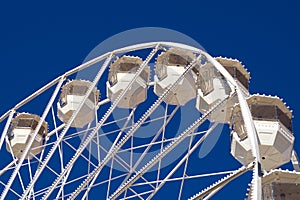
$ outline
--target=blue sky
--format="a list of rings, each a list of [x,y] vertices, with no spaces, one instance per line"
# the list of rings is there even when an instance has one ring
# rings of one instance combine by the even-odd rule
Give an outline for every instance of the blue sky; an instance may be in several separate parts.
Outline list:
[[[247,2],[237,1],[147,1],[109,1],[105,2],[95,1],[42,3],[38,1],[0,3],[0,56],[1,76],[0,81],[1,89],[0,114],[5,112],[34,91],[64,72],[80,64],[94,47],[107,38],[122,31],[134,28],[151,26],[169,28],[183,33],[198,41],[212,56],[224,56],[236,58],[242,61],[251,73],[250,93],[262,93],[276,95],[283,98],[294,111],[294,116],[293,124],[295,135],[300,135],[300,116],[299,91],[298,56],[300,52],[300,2],[294,1],[251,1]],[[300,152],[299,139],[296,139],[296,149]],[[232,162],[232,158],[228,158],[228,162]]]

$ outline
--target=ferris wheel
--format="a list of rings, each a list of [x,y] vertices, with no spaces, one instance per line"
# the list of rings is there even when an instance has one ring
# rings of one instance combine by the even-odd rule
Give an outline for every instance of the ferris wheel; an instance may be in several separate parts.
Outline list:
[[[250,76],[240,60],[211,56],[203,50],[184,44],[160,41],[133,45],[105,53],[63,74],[38,90],[1,116],[0,121],[3,126],[0,142],[1,153],[0,180],[1,199],[159,199],[168,196],[172,199],[209,199],[246,173],[253,173],[249,180],[248,199],[300,199],[300,172],[297,154],[293,148],[295,138],[292,127],[292,112],[280,98],[266,95],[250,94],[249,89]],[[227,131],[228,145],[226,152],[240,165],[234,169],[226,168],[226,164],[220,165],[213,171],[217,158],[213,162],[198,166],[195,154],[219,125],[224,126],[222,134]],[[94,68],[93,79],[76,78],[76,74]],[[289,162],[293,165],[294,171],[276,169]],[[211,148],[218,148],[217,137]]]

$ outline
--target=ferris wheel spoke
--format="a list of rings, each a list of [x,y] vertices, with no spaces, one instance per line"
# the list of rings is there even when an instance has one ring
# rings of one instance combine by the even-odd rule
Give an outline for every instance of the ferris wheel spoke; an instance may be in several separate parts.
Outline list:
[[[134,150],[133,152],[134,142],[134,138],[132,135],[130,143],[130,151],[129,149],[130,153],[130,171],[132,171],[133,163],[133,156],[134,158],[133,154]],[[134,115],[132,116],[131,125],[134,125]]]
[[[11,121],[15,112],[14,110],[11,110],[5,126],[1,136],[0,143],[0,149],[1,151],[2,147],[3,144],[8,131]]]
[[[84,97],[80,103],[80,104],[76,110],[72,115],[68,122],[64,128],[64,129],[60,135],[59,139],[55,142],[50,151],[43,162],[43,164],[38,168],[32,181],[30,182],[22,196],[22,199],[26,199],[25,198],[29,191],[33,186],[40,175],[44,168],[51,158],[54,153],[56,149],[59,145],[63,139],[64,135],[66,134],[72,123],[82,107],[83,107],[84,103],[93,90],[95,86],[98,82],[105,70],[112,58],[112,54],[110,54],[110,55],[106,60],[99,71],[95,78],[93,82],[88,89]],[[60,88],[62,83],[61,83],[59,88],[57,90]],[[31,138],[34,139],[34,138],[35,137]]]
[[[164,129],[164,127],[162,126],[155,135],[149,144],[135,146],[134,149],[136,149],[146,147],[145,152],[144,150],[142,154],[136,162],[132,169],[132,172],[129,172],[128,174],[121,184],[121,185],[125,183],[132,174],[137,168],[138,166],[144,158],[153,145],[159,144],[163,141],[155,142],[158,138]],[[171,120],[180,107],[178,106],[176,106],[176,107],[168,117],[168,118],[165,123],[166,126]],[[167,140],[164,141],[167,142],[174,140],[172,139],[169,139]],[[127,149],[123,150],[126,151]],[[118,152],[122,152],[122,149],[121,151]]]
[[[3,191],[0,197],[1,200],[4,200],[5,196],[6,198],[7,193],[19,171],[21,167],[21,166],[29,152],[31,147],[38,132],[42,126],[43,122],[48,114],[49,111],[55,99],[58,94],[60,88],[64,81],[64,78],[61,78],[54,91],[53,94],[50,99],[39,122],[37,125],[36,129],[33,134],[28,143],[20,159],[19,158],[19,162],[11,176],[8,182],[6,187]]]
[[[64,184],[68,185],[71,184],[79,180],[83,179],[87,176],[86,174],[81,176],[68,181]],[[35,196],[38,197],[44,195],[49,187],[45,187],[45,188],[39,190],[35,192]],[[59,185],[54,189],[60,189],[61,187],[61,185]],[[66,196],[65,194],[64,197]]]
[[[131,188],[127,188],[136,195],[136,197],[137,197],[142,200],[145,200],[140,196],[142,195],[136,192],[136,191]]]
[[[11,188],[8,190],[15,194],[18,198],[21,198],[21,195],[16,192],[16,191]],[[5,187],[7,185],[1,181],[0,180],[0,184]]]
[[[116,154],[112,160],[112,163],[110,167],[110,174],[111,174],[114,167],[113,164],[115,160],[119,165],[123,167],[124,170],[126,170],[126,172],[131,172],[133,170],[129,164],[122,158],[118,155]],[[91,182],[90,181],[89,185],[86,190],[85,193],[82,198],[84,199],[88,194],[90,190],[91,189],[96,186],[100,184],[95,182],[97,178],[96,175]],[[111,177],[107,181],[110,186],[111,181],[115,180],[113,179],[115,178]],[[108,152],[107,150],[100,146],[100,147],[105,153],[109,153]],[[155,188],[151,183],[147,184],[154,189]],[[143,177],[141,177],[145,182],[150,182]],[[110,189],[108,185],[108,187],[107,192],[109,195],[109,191]],[[123,176],[124,176],[127,174],[125,173]],[[132,172],[137,172],[135,171],[134,171]],[[104,182],[103,182],[101,183],[106,183]]]
[[[127,148],[123,148],[123,149],[118,151],[118,153],[121,153],[130,151],[140,149],[145,147],[149,147],[150,148],[151,146],[160,144],[164,141],[159,141],[155,142],[153,141],[156,141],[157,137],[159,137],[160,133],[163,128],[161,128],[157,133],[153,139],[152,142],[145,144],[131,146]],[[146,124],[150,122],[154,122],[162,119],[165,117],[156,117],[158,118],[153,118],[150,120],[145,121],[143,124]],[[117,131],[119,131],[129,129],[133,127],[134,126],[127,126],[120,129],[117,129]],[[169,142],[173,140],[173,138],[169,138],[171,139],[165,139],[164,142]],[[101,136],[105,135],[106,134],[102,134]],[[168,114],[167,117],[169,116]],[[116,132],[115,130],[114,132]],[[133,166],[132,168],[134,168]]]
[[[100,152],[101,154],[101,152],[99,148],[97,148],[97,161],[100,162],[101,156]],[[100,145],[99,132],[97,132],[96,137],[96,143],[98,147]],[[97,110],[96,108],[95,111],[95,121],[98,122],[98,116],[97,111],[100,105],[98,104]],[[107,100],[107,104],[109,101],[109,99],[106,99],[103,101]]]
[[[118,155],[114,155],[114,158],[116,162],[118,162],[119,165],[122,166],[123,169],[127,171],[130,171],[130,165],[122,158]],[[100,149],[104,151],[103,152],[107,154],[108,152],[108,150],[101,146],[100,145]],[[96,165],[95,168],[97,167]]]
[[[109,179],[108,183],[106,195],[106,199],[107,199],[110,193],[110,188],[112,176],[113,168],[114,159],[112,159],[111,162],[111,166],[109,174],[109,176],[108,181]],[[87,197],[87,192],[86,192],[83,197],[83,199],[86,195]],[[93,185],[93,183],[89,184],[92,185]]]
[[[131,168],[129,164],[121,157],[117,154],[115,154],[113,160],[116,160],[114,161],[118,162],[118,164],[122,166],[124,170],[129,173],[130,172],[136,172],[135,169]],[[99,146],[97,147],[104,151],[104,153],[108,153],[108,149],[107,151],[104,147],[101,146]],[[114,166],[109,167],[112,169],[113,167]],[[153,186],[152,186],[153,188],[155,187]]]
[[[130,171],[130,167],[127,162],[120,157],[121,156],[116,155],[115,157],[117,158],[113,159],[127,171]],[[93,140],[91,141],[96,142],[94,143],[98,145],[98,149],[102,149],[105,153],[108,153],[108,150],[107,150],[103,147],[97,144],[97,142]],[[92,182],[87,190],[88,191],[93,187],[94,187]],[[96,167],[95,164],[94,167]]]
[[[17,159],[16,159],[12,161],[8,164],[2,169],[0,171],[0,178],[1,176],[2,175],[10,169],[15,165],[15,162],[17,162]]]
[[[59,175],[58,172],[55,172],[57,171],[48,165],[45,165],[45,169],[46,168],[50,171],[55,175],[58,176]],[[36,155],[31,154],[33,158],[37,160],[40,165],[42,163],[42,159],[41,161]]]
[[[57,194],[56,197],[57,199],[60,195],[64,196],[64,189],[63,191],[65,184],[66,186],[66,183],[71,172],[71,168],[62,179],[62,181],[60,189]],[[91,151],[89,151],[88,159],[85,155],[82,154],[80,155],[83,159],[87,161],[88,165],[88,172],[89,174],[89,170],[91,166],[91,164],[94,168],[95,166],[91,160]],[[70,147],[70,148],[76,152],[77,149],[70,144],[69,142],[65,141],[64,141],[60,144],[62,145],[64,143]],[[83,134],[86,135],[88,130],[89,130],[91,124],[89,122],[86,132]],[[65,166],[61,166],[61,171],[63,171],[64,167]]]
[[[31,181],[33,177],[32,172],[30,161],[30,160],[31,159],[27,158],[28,168],[30,181]],[[34,200],[35,200],[34,188],[33,187],[29,195],[29,199],[31,195],[32,196]]]
[[[92,144],[92,142],[90,142],[88,148],[88,159],[91,160],[92,152],[92,148],[91,150]],[[90,163],[92,162],[88,162],[88,173],[87,171],[88,175],[91,171],[91,164]],[[98,157],[99,149],[98,147],[97,150],[97,157]],[[96,139],[96,143],[99,142],[99,138],[98,141],[96,137]],[[88,200],[88,196],[84,199]],[[97,160],[99,162],[98,158]]]
[[[107,185],[110,180],[111,182],[116,180],[119,179],[123,178],[127,175],[125,174],[120,174],[122,175],[114,176],[113,178],[113,175],[109,181],[109,179],[107,180],[98,182],[93,184],[94,185],[89,185],[90,188],[94,188],[107,183]],[[83,177],[78,178],[78,180],[86,177],[87,175],[85,176],[81,176]],[[66,183],[69,184],[72,182],[70,180],[69,182]],[[74,181],[72,180],[73,183]],[[71,195],[70,193],[69,195]]]
[[[121,93],[115,101],[107,111],[95,128],[95,129],[86,139],[79,148],[77,152],[70,161],[67,165],[65,169],[67,170],[72,167],[74,162],[76,161],[78,157],[92,139],[96,133],[103,124],[108,118],[112,112],[116,107],[121,99],[135,81],[140,74],[147,65],[158,50],[160,45],[156,45],[155,49],[153,49],[146,59],[142,64],[136,73],[134,77],[130,82],[126,88],[126,89],[121,92]],[[55,182],[52,185],[47,193],[43,198],[47,198],[58,183],[66,171],[64,170],[61,175],[61,176],[57,178]],[[108,65],[108,62],[105,62],[106,66]],[[112,58],[111,56],[110,59]]]
[[[217,126],[219,124],[215,123],[210,127],[210,129],[206,131],[206,132],[197,142],[189,151],[177,164],[172,170],[164,179],[165,180],[160,181],[159,185],[156,188],[150,195],[147,199],[151,199],[159,190],[171,177],[184,162],[188,162],[187,161],[189,157],[198,147],[212,132]],[[183,175],[182,183],[183,181],[185,176],[185,172]],[[184,172],[186,170],[185,168]]]
[[[137,197],[137,195],[135,194],[133,195],[123,197],[125,198],[120,198],[120,200],[126,200],[124,199],[128,200],[126,199],[132,199]],[[142,195],[140,196],[145,195],[146,195],[154,191],[152,190],[148,190],[150,191],[140,192],[139,195]]]
[[[114,199],[118,197],[123,191],[131,185],[137,180],[148,170],[152,167],[162,158],[169,152],[173,149],[187,137],[187,136],[208,119],[209,115],[213,112],[220,106],[225,103],[228,99],[228,97],[222,101],[218,103],[213,107],[206,113],[197,120],[188,128],[182,133],[171,143],[167,146],[166,146],[162,152],[158,154],[149,162],[143,167],[133,176],[123,185],[122,185],[111,195],[109,199]]]
[[[160,152],[164,151],[163,150],[165,138],[165,132],[167,121],[168,103],[167,105],[166,103],[166,107],[164,116],[164,120],[162,128],[162,137],[161,141],[162,141],[160,145]],[[161,165],[162,160],[159,160],[157,174],[157,180],[159,180],[160,179]],[[157,185],[156,186],[157,188]]]
[[[135,163],[134,167],[131,167],[131,169],[126,177],[120,185],[124,184],[128,179],[131,175],[132,173],[136,173],[136,171],[135,171],[137,167],[144,157],[151,147],[155,146],[156,145],[161,145],[161,146],[165,143],[171,142],[175,139],[173,138],[167,139],[163,139],[164,137],[159,141],[155,142],[160,135],[164,130],[167,125],[174,115],[179,107],[178,106],[172,111],[171,115],[167,115],[167,110],[166,110],[163,118],[164,122],[160,129],[158,131],[155,135],[151,142],[146,144],[134,146],[127,149],[123,149],[117,152],[119,153],[124,152],[131,151],[142,148],[146,147],[146,149],[140,157],[139,155],[139,160]],[[147,180],[146,180],[142,177],[140,178],[144,179],[148,185],[154,189],[155,187]]]
[[[84,159],[86,162],[90,162],[90,166],[91,164],[94,168],[95,167],[97,166],[92,162],[91,161],[91,160],[87,158],[84,154],[81,154],[80,157]],[[65,141],[62,142],[64,143],[73,150],[74,150],[75,153],[77,149],[75,148],[77,147],[72,146],[69,142]]]
[[[54,110],[53,105],[51,109],[53,124],[54,124],[54,128],[56,137],[57,140],[59,136],[58,135],[58,130],[59,128],[57,126],[56,120],[54,112]],[[58,151],[60,156],[58,157],[60,157],[60,161],[61,169],[62,170],[64,166],[63,165],[63,155],[62,142],[58,147]],[[41,154],[40,160],[42,160],[42,156],[44,153],[44,149],[45,151],[44,147],[43,150]]]
[[[75,138],[83,136],[86,131],[89,131],[93,129],[91,128],[92,129],[88,129],[81,131],[77,131],[73,133],[68,134],[68,135],[63,138],[63,141],[67,141]],[[43,147],[43,148],[51,146],[56,143],[57,138],[59,138],[59,134],[58,132],[59,130],[54,130],[50,132],[53,133],[51,136],[56,135],[56,131],[57,131],[58,136],[57,134],[55,141],[51,142],[47,142],[47,143],[39,147]],[[60,129],[61,126],[65,124],[63,124],[56,129]],[[38,148],[36,147],[32,149]]]
[[[156,101],[143,115],[140,119],[131,129],[121,140],[115,147],[112,147],[110,152],[90,175],[74,192],[71,196],[71,198],[75,198],[88,183],[92,180],[94,176],[98,176],[100,172],[104,166],[110,159],[123,145],[135,132],[142,124],[151,114],[163,101],[167,97],[170,92],[170,91],[174,90],[179,83],[185,76],[188,72],[192,70],[192,69],[198,62],[202,57],[202,55],[200,55],[195,59],[193,61],[177,79],[173,84],[169,86],[169,87]],[[148,56],[146,60],[150,57]]]
[[[126,120],[124,124],[120,130],[112,145],[113,146],[117,145],[116,144],[119,140],[122,135],[122,134],[124,131],[124,130],[133,117],[134,113],[136,109],[137,108],[133,108]],[[90,191],[91,187],[88,187],[86,190],[85,194],[84,194],[83,198],[84,200],[87,196],[89,191]],[[89,185],[93,185],[96,180],[97,176],[96,178],[95,176]],[[112,172],[113,166],[113,157],[112,159],[112,165],[110,169],[110,175],[111,176]],[[108,182],[108,185],[107,194],[109,194],[110,186],[110,182]],[[123,163],[127,164],[124,160],[119,157],[117,157],[123,161]],[[129,170],[127,171],[131,171],[131,166],[129,166]],[[111,177],[110,176],[110,179],[111,179]],[[106,153],[108,153],[107,151]]]
[[[65,124],[61,124],[61,125],[57,127],[50,132],[48,133],[47,137],[48,139],[53,135],[57,133],[58,133],[58,131],[62,130],[65,126]]]
[[[10,143],[8,143],[8,146],[11,153],[12,151],[11,155],[13,162],[13,166],[14,164],[15,168],[17,167],[19,163],[17,163],[17,161],[20,162],[19,161],[15,156],[14,154]],[[24,184],[21,176],[19,171],[17,171],[18,181],[19,179],[22,190],[23,192],[25,189]],[[8,139],[7,137],[6,135],[6,139]],[[14,169],[13,173],[15,171]]]
[[[193,134],[190,138],[189,145],[187,152],[187,155],[189,155],[185,160],[184,168],[182,176],[184,178],[181,181],[179,192],[178,199],[179,200],[181,199],[182,195],[183,188],[186,175],[188,164],[189,160],[189,156],[190,156],[192,152],[191,151],[192,142],[194,137],[193,138]]]
[[[67,180],[71,172],[71,170],[67,172],[65,176],[62,180],[62,182],[59,190],[57,194],[55,199],[58,199],[60,195],[61,196],[63,197],[64,195],[64,189],[66,184],[67,186]]]
[[[212,196],[226,185],[233,180],[246,172],[252,169],[255,165],[252,163],[251,163],[247,166],[243,166],[240,168],[236,170],[227,176],[216,182],[210,186],[188,199],[191,200],[199,200],[204,198],[207,199],[211,198]]]
[[[156,142],[148,143],[150,144],[145,144],[137,145],[132,148],[132,150],[136,150],[143,149],[150,146],[151,147],[159,145],[161,145],[163,142],[164,144],[172,142],[174,140],[176,140],[176,138],[170,138],[168,139],[163,140],[165,141],[160,140]],[[205,131],[199,131],[201,132],[196,132],[191,135],[190,135],[186,137],[190,137],[198,135],[202,135],[202,134],[207,132]],[[117,152],[120,153],[127,152],[131,150],[131,148],[125,148],[119,151]],[[132,169],[137,169],[133,167]],[[139,165],[137,163],[137,162],[135,164]],[[144,150],[143,154],[145,152]]]
[[[110,131],[99,134],[98,135],[99,138],[114,134],[122,130],[123,129],[122,128],[118,128],[120,129],[117,129]],[[144,122],[143,123],[143,124],[147,124],[152,122],[156,122],[164,118],[165,117],[157,117],[155,118],[154,118],[147,120]],[[129,117],[124,117],[126,118],[121,118],[121,120],[119,119],[106,123],[101,127],[103,127],[107,125],[122,121],[128,118]],[[127,126],[123,128],[124,132],[125,131],[128,130],[134,126],[135,125],[127,125]],[[170,115],[167,116],[170,117]],[[95,135],[94,137],[96,137]]]
[[[137,107],[133,108],[131,112],[127,118],[127,119],[124,124],[123,127],[122,127],[114,141],[114,143],[112,144],[112,148],[113,147],[117,144],[119,140],[122,136],[122,134],[127,126],[128,124],[131,120],[134,115],[134,113],[136,109],[136,108]]]
[[[147,182],[141,182],[132,184],[131,187],[137,187],[147,185],[151,183],[151,184],[155,184],[164,182],[165,181],[166,183],[171,182],[182,181],[184,178],[185,180],[192,179],[196,179],[210,177],[214,176],[225,175],[233,173],[236,170],[228,170],[230,171],[225,171],[209,173],[201,174],[191,175],[187,175],[184,177],[180,176],[166,179],[166,178],[158,180],[151,181]],[[154,192],[154,191],[155,190],[151,191]]]
[[[115,161],[120,165],[127,171],[129,172],[130,170],[130,166],[124,159],[117,155],[114,155],[115,159],[112,159],[112,163],[110,169],[110,176],[108,180],[107,181],[103,181],[99,183],[95,183],[96,178],[94,176],[94,178],[86,189],[86,191],[82,198],[83,199],[87,197],[88,193],[92,188],[102,184],[107,183],[110,185],[111,181],[113,181],[115,180],[126,176],[126,173],[123,174],[115,177],[112,176],[113,164],[114,160]],[[146,182],[149,182],[144,177],[140,177]],[[107,153],[107,150],[106,150],[102,147],[104,149],[101,149]],[[152,188],[156,188],[154,186],[150,185]],[[109,194],[109,185],[107,191]],[[151,184],[150,182],[149,184]]]

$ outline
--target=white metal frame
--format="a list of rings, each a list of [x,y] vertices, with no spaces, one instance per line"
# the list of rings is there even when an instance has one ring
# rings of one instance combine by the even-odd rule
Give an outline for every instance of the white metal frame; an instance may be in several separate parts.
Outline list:
[[[253,169],[253,175],[251,195],[254,199],[261,199],[260,157],[258,149],[258,141],[257,136],[249,108],[240,88],[236,82],[221,64],[220,64],[207,53],[199,49],[182,44],[177,43],[158,41],[160,42],[154,42],[139,44],[115,50],[102,55],[75,68],[58,77],[22,101],[13,108],[0,117],[0,122],[7,119],[6,124],[0,139],[0,148],[2,148],[9,125],[16,111],[23,106],[50,88],[57,85],[45,109],[34,135],[36,135],[52,106],[65,79],[69,76],[87,68],[106,59],[103,65],[98,73],[79,107],[74,113],[68,123],[60,125],[50,132],[49,137],[55,134],[57,138],[44,160],[41,160],[43,156],[40,157],[39,166],[35,173],[30,171],[31,176],[31,180],[29,184],[23,192],[21,199],[25,199],[29,196],[36,197],[33,193],[33,188],[35,183],[51,158],[57,148],[62,156],[63,154],[60,146],[73,121],[89,95],[97,84],[113,57],[115,55],[132,51],[151,48],[152,50],[137,72],[134,78],[107,111],[88,136],[76,151],[72,158],[67,165],[61,167],[61,171],[52,185],[45,189],[41,194],[43,194],[43,199],[47,199],[60,183],[65,183],[73,165],[90,143],[116,107],[118,103],[123,96],[160,48],[167,47],[181,48],[192,51],[199,55],[186,69],[184,73],[177,79],[175,83],[168,88],[158,99],[130,129],[128,133],[123,137],[118,137],[104,159],[100,161],[93,171],[86,175],[85,179],[82,183],[68,198],[71,199],[75,198],[81,191],[86,189],[85,196],[87,196],[88,192],[93,185],[95,181],[105,164],[114,158],[121,147],[136,131],[146,120],[151,114],[163,101],[167,96],[193,67],[200,59],[204,57],[215,66],[215,67],[225,78],[229,83],[233,85],[236,91],[241,108],[242,115],[244,120],[246,129],[252,145],[252,154],[255,159],[254,164],[246,169]],[[134,193],[130,186],[139,178],[152,166],[157,162],[170,150],[191,134],[195,128],[202,124],[210,113],[215,111],[215,107],[205,114],[177,138],[174,138],[170,145],[163,149],[154,161],[150,162],[139,171],[135,171],[136,166],[131,166],[132,171],[127,176],[118,189],[108,198],[113,199],[118,197],[121,193],[129,189]],[[11,186],[24,162],[35,137],[32,137],[24,153],[14,168],[14,170],[1,195],[0,200],[5,199],[8,192],[12,190]],[[174,170],[180,166],[185,161],[187,166],[189,156],[211,131],[209,129],[199,142],[192,147],[190,146],[188,154],[179,163]],[[162,180],[157,179],[156,185],[150,193],[149,199],[170,179],[173,172],[170,172],[169,176]],[[5,173],[12,165],[10,164],[0,172]],[[97,106],[108,102],[107,98],[101,103]],[[164,125],[169,122],[165,119]],[[129,178],[134,171],[135,175]],[[214,195],[215,190],[210,190]],[[185,180],[183,177],[181,186]],[[59,134],[57,133],[61,130],[64,130]],[[31,163],[28,163],[29,168]],[[134,195],[139,197],[139,194]]]

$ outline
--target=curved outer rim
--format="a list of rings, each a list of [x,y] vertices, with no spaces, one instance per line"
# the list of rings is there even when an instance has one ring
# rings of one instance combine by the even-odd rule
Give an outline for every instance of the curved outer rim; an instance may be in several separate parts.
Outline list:
[[[13,108],[8,111],[0,117],[0,123],[5,119],[12,113],[48,89],[60,81],[61,79],[71,75],[89,67],[94,64],[106,59],[109,55],[113,54],[117,54],[150,48],[154,48],[158,44],[169,47],[180,48],[192,51],[206,56],[207,60],[213,64],[216,68],[226,79],[229,82],[235,87],[241,108],[242,114],[247,132],[250,139],[252,150],[252,154],[255,159],[255,165],[253,175],[253,183],[252,198],[257,199],[261,199],[261,194],[260,161],[260,157],[258,145],[258,139],[256,131],[253,123],[252,118],[247,102],[242,93],[242,91],[236,82],[233,78],[222,65],[206,52],[195,47],[194,47],[180,43],[158,41],[156,42],[142,43],[121,48],[101,55],[78,66],[53,80],[29,96],[19,103]],[[0,148],[3,142],[1,138]],[[9,120],[6,122],[9,123]],[[3,131],[2,137],[4,133]]]

